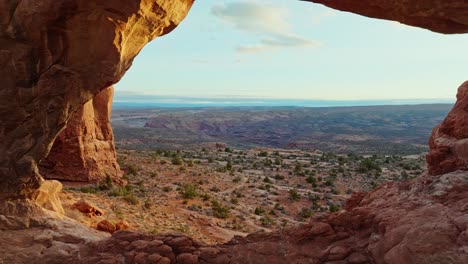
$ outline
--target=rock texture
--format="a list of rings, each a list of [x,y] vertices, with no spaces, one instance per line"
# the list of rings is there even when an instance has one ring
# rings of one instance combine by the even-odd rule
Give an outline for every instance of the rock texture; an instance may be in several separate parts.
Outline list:
[[[429,143],[430,148],[430,152],[427,156],[428,168],[430,175],[438,175],[459,170],[468,170],[468,80],[458,90],[457,101],[454,107],[443,122],[433,130]]]
[[[450,1],[444,0],[302,0],[322,4],[335,9],[351,12],[370,17],[398,21],[404,24],[428,29],[436,32],[453,34],[454,33],[468,33],[468,3],[464,0],[454,0]]]
[[[337,213],[316,215],[308,224],[271,233],[263,233],[253,234],[246,237],[236,237],[226,244],[209,246],[180,234],[168,234],[154,235],[128,231],[117,231],[108,239],[97,240],[95,231],[64,222],[52,230],[38,226],[29,229],[4,231],[0,236],[0,259],[8,263],[188,263],[303,263],[358,264],[370,263],[381,264],[464,264],[468,262],[468,172],[456,172],[435,177],[427,175],[411,181],[388,183],[365,195],[361,193],[353,195],[346,205],[346,210]],[[111,232],[116,229],[106,223],[101,230]],[[80,229],[80,233],[70,234],[70,230]]]
[[[120,168],[117,162],[113,135],[110,120],[112,101],[114,90],[112,86],[102,91],[76,111],[68,123],[66,129],[61,132],[55,140],[52,148],[48,156],[40,165],[40,171],[43,176],[50,179],[55,179],[67,181],[88,182],[98,182],[104,180],[108,176],[118,182],[121,176]]]
[[[102,1],[72,0],[59,1],[49,0],[0,0],[0,75],[2,83],[0,91],[0,115],[2,119],[0,126],[0,198],[11,197],[30,197],[40,185],[42,180],[37,165],[48,153],[55,138],[75,112],[83,105],[104,89],[117,82],[131,65],[134,58],[145,44],[158,36],[168,33],[182,21],[191,7],[193,0],[122,0]]]

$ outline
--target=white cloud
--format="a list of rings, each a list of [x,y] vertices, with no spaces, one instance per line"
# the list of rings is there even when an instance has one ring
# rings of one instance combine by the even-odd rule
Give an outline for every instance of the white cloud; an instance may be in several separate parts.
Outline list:
[[[244,53],[252,53],[270,50],[272,49],[294,47],[316,47],[320,45],[320,42],[314,40],[310,40],[293,36],[280,35],[275,38],[267,38],[261,39],[259,44],[251,45],[241,45],[237,47],[237,51]]]
[[[317,46],[318,42],[314,40],[307,39],[297,35],[292,32],[292,26],[289,20],[289,11],[286,7],[270,5],[256,1],[239,1],[213,6],[211,11],[213,15],[241,31],[254,34],[260,38],[256,44],[247,44],[238,46],[237,51],[244,53],[249,53],[258,52],[281,48],[291,48]]]

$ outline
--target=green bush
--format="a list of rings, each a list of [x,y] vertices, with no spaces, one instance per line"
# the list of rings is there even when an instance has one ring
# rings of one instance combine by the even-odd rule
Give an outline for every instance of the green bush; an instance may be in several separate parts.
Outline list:
[[[256,207],[254,211],[255,214],[257,215],[261,215],[265,213],[264,209],[259,207]]]
[[[85,187],[81,187],[80,190],[81,192],[86,193],[93,193],[93,194],[98,192],[99,190],[100,189],[94,186],[83,186]]]
[[[127,190],[126,186],[121,186],[123,187],[116,186],[111,189],[108,194],[110,196],[114,196],[118,197],[127,195],[128,194],[128,190]]]
[[[195,185],[188,183],[186,183],[181,186],[179,190],[180,194],[182,195],[184,199],[192,199],[198,197],[199,195],[197,188]]]
[[[183,161],[181,157],[179,156],[181,155],[175,155],[172,159],[171,161],[173,165],[182,165],[183,163]]]
[[[212,201],[212,205],[213,215],[218,218],[223,219],[225,219],[229,217],[229,214],[230,210],[228,207],[224,206],[217,201],[215,200],[216,201]]]
[[[262,225],[262,226],[269,227],[276,224],[274,220],[270,217],[269,216],[265,216],[261,218],[260,221]]]
[[[331,212],[335,212],[339,211],[339,206],[334,204],[333,204],[329,206],[329,211]]]
[[[299,213],[299,217],[303,220],[310,218],[313,214],[313,213],[310,209],[306,208],[302,208],[301,212]]]
[[[296,188],[292,188],[294,189],[290,189],[289,192],[289,199],[293,201],[296,201],[300,199],[300,194],[298,192]]]
[[[132,194],[128,194],[124,196],[123,199],[129,203],[135,205],[137,205],[139,202],[138,198],[134,195]]]

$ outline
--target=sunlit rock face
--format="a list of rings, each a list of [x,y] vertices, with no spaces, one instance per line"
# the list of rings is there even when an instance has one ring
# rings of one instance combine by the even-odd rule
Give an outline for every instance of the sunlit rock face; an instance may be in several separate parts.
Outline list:
[[[65,130],[60,133],[55,140],[52,148],[47,158],[40,163],[40,171],[42,176],[46,178],[77,182],[99,182],[105,180],[108,176],[118,183],[121,175],[119,166],[117,162],[114,142],[114,138],[110,122],[113,95],[114,91],[113,87],[109,87],[99,93],[91,100],[84,104],[81,108],[77,110],[69,121]]]
[[[351,12],[370,17],[398,21],[404,24],[428,29],[436,32],[449,34],[458,33],[468,33],[468,2],[465,0],[453,0],[449,1],[445,0],[304,0],[322,4],[335,9]]]
[[[30,196],[39,186],[42,180],[37,165],[47,154],[56,136],[64,127],[75,111],[104,89],[117,82],[131,65],[133,59],[144,45],[156,37],[169,32],[183,20],[194,0],[123,0],[101,1],[75,0],[0,0],[0,77],[1,81],[0,94],[0,115],[2,119],[0,127],[0,196]]]
[[[430,175],[439,175],[458,170],[463,170],[468,171],[468,80],[458,90],[457,101],[454,107],[443,122],[433,130],[429,143],[431,151],[427,156],[428,168]]]

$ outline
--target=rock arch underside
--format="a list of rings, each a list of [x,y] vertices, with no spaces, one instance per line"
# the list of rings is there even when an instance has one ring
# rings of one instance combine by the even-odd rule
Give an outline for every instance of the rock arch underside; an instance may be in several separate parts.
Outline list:
[[[110,237],[80,225],[60,214],[64,212],[56,195],[62,188],[58,181],[44,181],[41,174],[60,180],[96,181],[106,176],[101,172],[106,171],[118,182],[119,172],[109,120],[112,85],[119,81],[143,46],[158,36],[167,34],[183,20],[194,0],[114,0],[100,1],[78,0],[0,0],[0,116],[0,215],[0,263],[327,263],[331,264],[386,263],[468,263],[468,156],[468,81],[459,87],[456,104],[443,123],[434,129],[430,142],[431,151],[428,156],[428,173],[412,181],[388,183],[367,194],[353,194],[341,212],[317,215],[308,224],[271,233],[237,237],[223,245],[207,246],[181,234],[152,235],[120,230]],[[468,0],[310,0],[333,8],[375,18],[388,19],[446,34],[468,33]],[[64,154],[72,158],[61,160]],[[70,171],[78,176],[70,178]]]

